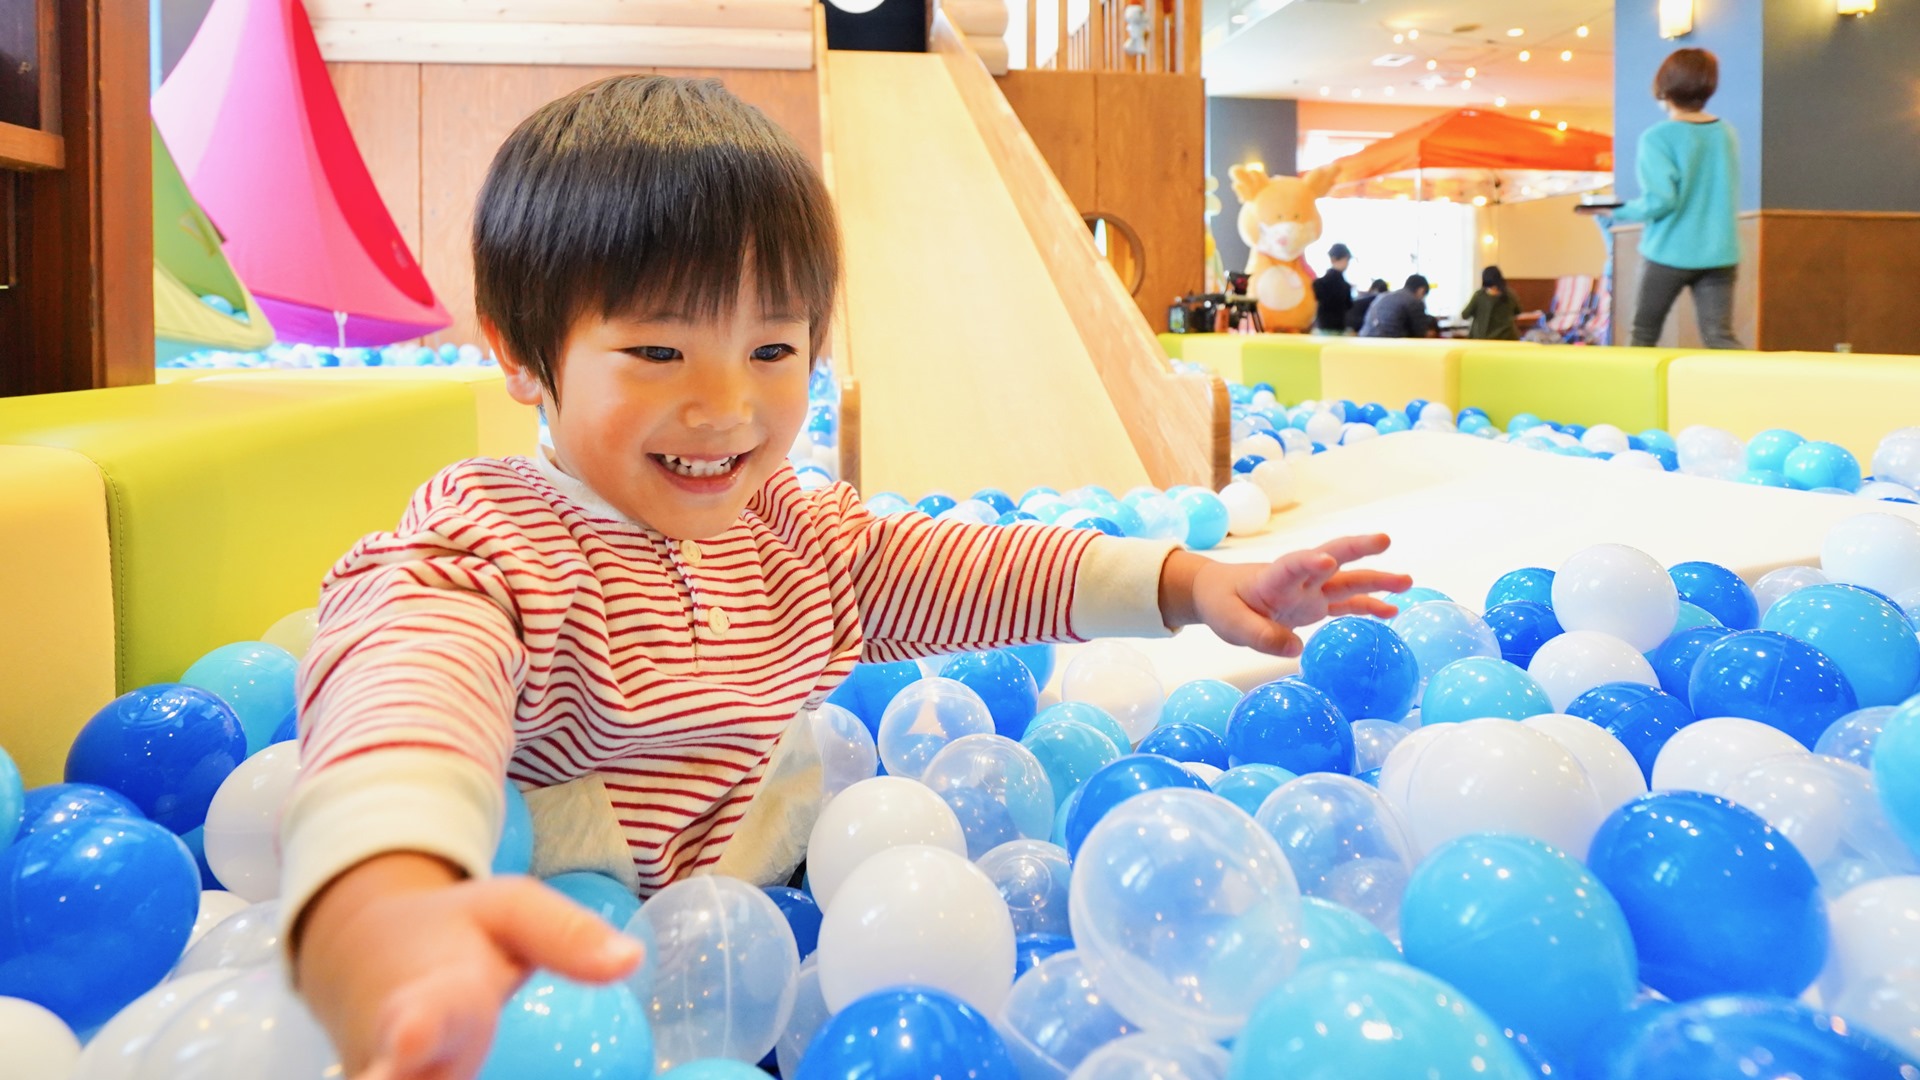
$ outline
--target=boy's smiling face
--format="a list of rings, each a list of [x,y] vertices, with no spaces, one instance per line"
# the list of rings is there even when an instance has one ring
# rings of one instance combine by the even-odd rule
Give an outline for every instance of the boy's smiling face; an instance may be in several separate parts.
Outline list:
[[[766,312],[749,299],[714,320],[663,315],[602,317],[588,313],[573,324],[556,365],[557,402],[535,376],[504,351],[490,328],[489,335],[515,401],[545,406],[557,464],[627,516],[677,540],[711,538],[735,524],[749,500],[782,465],[805,420],[810,367],[809,324],[804,313]]]

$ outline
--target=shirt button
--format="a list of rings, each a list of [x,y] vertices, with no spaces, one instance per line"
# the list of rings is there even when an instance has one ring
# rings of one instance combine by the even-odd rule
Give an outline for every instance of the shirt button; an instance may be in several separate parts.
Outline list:
[[[699,566],[703,555],[698,545],[693,540],[683,540],[680,544],[680,554],[683,561],[692,566]]]
[[[724,611],[717,607],[708,607],[706,620],[709,628],[716,636],[723,635],[729,630],[730,620]]]

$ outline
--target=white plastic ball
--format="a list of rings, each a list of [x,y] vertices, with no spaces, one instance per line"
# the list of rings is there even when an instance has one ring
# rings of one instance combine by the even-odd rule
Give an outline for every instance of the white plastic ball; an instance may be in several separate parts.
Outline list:
[[[1813,585],[1828,583],[1829,579],[1821,569],[1808,566],[1791,565],[1770,571],[1756,580],[1753,587],[1759,614],[1764,616],[1773,604],[1797,589]]]
[[[1734,782],[1754,766],[1775,756],[1801,757],[1809,754],[1803,745],[1783,731],[1747,718],[1716,717],[1698,720],[1674,733],[1657,755],[1651,777],[1651,788],[1666,791],[1697,791],[1729,798]]]
[[[1070,903],[1073,939],[1096,985],[1119,1013],[1141,1027],[1215,1041],[1238,1034],[1255,1005],[1292,973],[1299,960],[1300,891],[1287,860],[1273,839],[1239,808],[1212,793],[1163,788],[1130,798],[1107,814],[1086,838],[1075,861]]]
[[[1591,426],[1579,438],[1580,445],[1595,453],[1609,453],[1618,455],[1629,451],[1630,447],[1627,435],[1621,428],[1605,423]]]
[[[1100,708],[1119,723],[1131,741],[1136,744],[1157,725],[1166,696],[1164,688],[1154,671],[1151,660],[1136,649],[1121,642],[1108,640],[1092,642],[1078,650],[1062,672],[1060,690],[1063,701],[1082,701]]]
[[[249,906],[225,918],[206,931],[183,955],[174,970],[172,977],[219,969],[243,970],[273,963],[279,957],[281,944],[280,908],[279,900],[269,900]]]
[[[692,1061],[718,1057],[755,1064],[773,1049],[790,1016],[799,961],[794,935],[784,915],[765,892],[733,877],[706,875],[675,882],[648,899],[630,921],[628,933],[635,933],[634,923],[645,922],[646,930],[636,935],[648,944],[646,984],[652,999],[640,998],[647,1007],[658,1072]]]
[[[134,1074],[135,1080],[236,1080],[241,1077],[272,1077],[276,1080],[328,1080],[341,1076],[338,1057],[326,1035],[287,982],[279,964],[256,968],[219,982],[174,1009],[151,1040]]]
[[[900,691],[885,708],[876,737],[877,751],[890,775],[912,779],[919,777],[936,754],[948,744],[967,735],[992,733],[995,729],[990,711],[976,692],[958,681],[939,677],[930,672],[928,677],[913,682]]]
[[[1223,774],[1224,770],[1204,762],[1181,762],[1182,767],[1195,776],[1210,786],[1214,780]]]
[[[1920,876],[1907,875],[1870,881],[1848,892],[1830,905],[1829,914],[1831,933],[1828,960],[1818,983],[1823,998],[1831,999],[1846,993],[1849,988],[1900,973],[1920,971]]]
[[[859,865],[883,850],[910,845],[931,845],[963,857],[967,849],[963,830],[953,812],[937,794],[918,782],[895,776],[882,776],[855,783],[823,807],[810,834],[808,845],[808,873],[813,894],[823,910],[831,910],[843,884]]]
[[[1507,719],[1484,719],[1436,726],[1425,740],[1408,739],[1391,753],[1383,767],[1381,792],[1389,797],[1404,790],[1404,804],[1395,807],[1422,857],[1453,838],[1485,830],[1533,836],[1583,861],[1592,837],[1607,814],[1593,783],[1572,753],[1549,735]],[[1389,785],[1388,775],[1406,772]]]
[[[1350,422],[1343,427],[1340,439],[1341,446],[1349,446],[1377,438],[1381,435],[1374,425],[1357,422]]]
[[[873,10],[882,4],[883,0],[831,0],[834,7],[850,14],[864,14]]]
[[[1657,472],[1664,471],[1664,466],[1658,457],[1647,451],[1635,450],[1627,450],[1615,454],[1610,460],[1611,464],[1618,466]]]
[[[1546,691],[1555,711],[1563,711],[1581,694],[1605,683],[1625,681],[1658,688],[1658,679],[1644,655],[1625,642],[1606,634],[1590,631],[1569,631],[1550,639],[1542,645],[1528,664],[1527,671]]]
[[[1249,480],[1267,495],[1271,508],[1282,508],[1298,502],[1298,481],[1290,462],[1276,458],[1263,462],[1254,468],[1248,476]]]
[[[1920,523],[1888,513],[1870,513],[1843,520],[1830,528],[1822,544],[1821,568],[1832,581],[1864,586],[1889,596],[1901,594],[1920,587]]]
[[[825,911],[819,936],[820,980],[823,999],[836,1012],[863,995],[901,984],[923,985],[948,992],[989,1015],[998,1011],[1012,984],[1016,957],[1012,919],[995,883],[962,856],[941,848],[910,845],[886,850],[863,862],[845,881],[844,895]]]
[[[88,1040],[71,1075],[71,1080],[132,1080],[148,1045],[161,1028],[180,1007],[216,985],[236,977],[240,972],[230,969],[215,969],[174,977],[158,985],[120,1010]]]
[[[979,734],[955,740],[934,757],[919,780],[952,808],[966,837],[968,858],[979,858],[998,846],[1019,839],[1044,839],[1051,834],[1056,805],[1049,776],[1035,755],[1018,742],[997,734]]]
[[[872,734],[855,715],[845,708],[824,702],[810,714],[810,728],[820,760],[822,796],[830,799],[853,784],[875,776],[878,764],[877,751]]]
[[[1332,412],[1316,412],[1306,423],[1305,432],[1310,440],[1326,445],[1331,445],[1337,442],[1344,428],[1344,421]]]
[[[1455,424],[1455,417],[1451,408],[1442,402],[1429,402],[1421,408],[1419,415],[1416,419],[1420,422],[1438,423],[1450,427]]]
[[[1920,873],[1920,863],[1896,834],[1878,798],[1873,775],[1860,765],[1816,754],[1769,756],[1731,781],[1725,796],[1759,814],[1793,843],[1811,865],[1828,897],[1837,897],[1871,880]]]
[[[1607,730],[1588,720],[1564,714],[1544,714],[1523,720],[1523,725],[1555,739],[1575,757],[1594,785],[1603,810],[1609,812],[1649,792],[1645,776],[1628,749]]]
[[[1697,425],[1683,430],[1676,438],[1676,450],[1680,471],[1692,475],[1731,480],[1746,470],[1745,443],[1735,435],[1720,429]]]
[[[1893,499],[1897,500],[1920,501],[1920,493],[1909,486],[1892,481],[1876,479],[1862,484],[1855,493],[1859,498],[1878,500]]]
[[[39,1004],[19,998],[0,997],[0,1061],[9,1080],[68,1080],[80,1055],[80,1043],[72,1031],[59,1016]]]
[[[1264,489],[1251,481],[1239,480],[1228,484],[1218,493],[1228,510],[1230,535],[1239,536],[1253,535],[1265,531],[1272,514],[1272,505]]]
[[[241,763],[219,786],[208,808],[204,836],[206,861],[221,884],[236,895],[255,902],[271,899],[279,895],[281,866],[278,831],[281,811],[300,774],[299,744],[289,741],[268,745]]]
[[[1871,459],[1872,476],[1920,489],[1920,429],[1905,429],[1887,437],[1880,442]]]
[[[1266,432],[1255,432],[1234,447],[1233,456],[1235,460],[1245,456],[1254,455],[1271,460],[1276,460],[1284,457],[1285,451],[1283,443],[1275,436]]]
[[[202,890],[198,914],[192,928],[187,946],[189,950],[213,927],[250,906],[246,899],[226,890]]]
[[[1551,585],[1552,609],[1557,620],[1567,631],[1594,631],[1618,638],[1642,654],[1654,650],[1670,636],[1677,620],[1679,599],[1676,586],[1663,565],[1643,552],[1623,545],[1605,544],[1584,549],[1567,559],[1556,572]]]
[[[1911,1059],[1920,1060],[1920,969],[1907,969],[1878,979],[1858,981],[1842,994],[1823,1001],[1826,1009],[1859,1028],[1878,1036],[1896,1047]]]

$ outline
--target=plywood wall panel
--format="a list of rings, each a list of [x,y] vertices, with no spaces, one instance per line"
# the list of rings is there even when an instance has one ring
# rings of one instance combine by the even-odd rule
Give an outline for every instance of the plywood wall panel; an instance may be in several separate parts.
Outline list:
[[[995,80],[1076,207],[1090,208],[1096,200],[1095,116],[1094,100],[1096,75],[1090,72],[1012,71]]]
[[[1201,79],[1196,75],[1100,73],[1096,95],[1096,212],[1117,216],[1134,228],[1147,250],[1144,278],[1134,297],[1156,332],[1165,330],[1168,305],[1174,297],[1203,287],[1205,220],[1204,216],[1205,102]]]

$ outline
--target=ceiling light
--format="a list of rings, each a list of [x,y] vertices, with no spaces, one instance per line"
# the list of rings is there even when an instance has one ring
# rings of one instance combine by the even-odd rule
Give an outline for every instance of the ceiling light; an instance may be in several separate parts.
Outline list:
[[[1518,59],[1523,63],[1531,60],[1531,52],[1523,49],[1518,55]]]
[[[1362,96],[1362,90],[1356,87],[1351,91],[1353,98],[1358,98]]]
[[[1663,38],[1677,38],[1688,34],[1693,30],[1694,7],[1693,0],[1659,0],[1658,13],[1659,34]]]
[[[1465,72],[1465,77],[1471,79],[1477,76],[1477,68],[1473,67],[1468,67]]]
[[[1483,245],[1492,245],[1496,242],[1493,234],[1483,234],[1481,238]],[[1478,197],[1474,200],[1476,205],[1485,205],[1486,202],[1485,197]]]
[[[1487,205],[1489,201],[1486,195],[1477,195],[1472,200],[1474,206],[1483,207]]]
[[[1388,67],[1401,67],[1410,63],[1415,59],[1411,54],[1403,53],[1388,53],[1375,58],[1372,62],[1373,66]]]
[[[1328,96],[1331,92],[1330,87],[1326,86],[1320,86],[1319,92],[1321,96]]]
[[[1876,0],[1837,0],[1837,14],[1861,16],[1876,11]]]
[[[1573,55],[1572,50],[1564,50],[1560,55],[1560,59],[1564,62],[1572,61]]]
[[[1536,109],[1530,111],[1529,116],[1531,120],[1539,120],[1541,116],[1540,110]]]
[[[1413,29],[1406,32],[1407,39],[1411,41],[1416,41],[1419,37],[1419,32],[1417,29]]]
[[[1590,34],[1590,27],[1583,25],[1577,28],[1576,33],[1577,37],[1582,38],[1587,38]]]
[[[1524,28],[1514,27],[1506,31],[1507,36],[1511,38],[1518,38],[1524,36],[1525,32]]]
[[[1437,60],[1429,59],[1426,64],[1426,69],[1429,71],[1433,71],[1437,69],[1438,65]]]
[[[1504,108],[1507,104],[1507,98],[1504,96],[1497,96],[1495,99],[1495,106],[1498,108]]]
[[[1393,38],[1394,44],[1403,44],[1405,41],[1405,37],[1404,33],[1396,33]]]
[[[1467,89],[1471,89],[1472,85],[1472,79],[1463,79],[1459,84],[1460,89],[1466,90]]]
[[[1563,132],[1568,130],[1569,124],[1565,121],[1560,121],[1557,125],[1558,130]]]
[[[1392,96],[1395,92],[1395,88],[1389,85],[1383,88],[1383,93],[1387,96]]]

